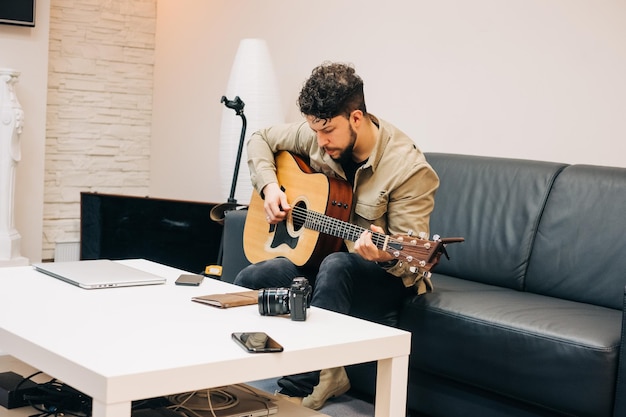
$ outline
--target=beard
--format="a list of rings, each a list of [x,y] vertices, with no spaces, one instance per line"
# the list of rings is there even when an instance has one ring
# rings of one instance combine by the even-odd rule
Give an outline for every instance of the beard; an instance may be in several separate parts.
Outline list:
[[[341,152],[339,156],[332,159],[340,164],[353,162],[353,151],[356,141],[357,135],[353,128],[349,125],[350,131],[350,141],[347,147]]]

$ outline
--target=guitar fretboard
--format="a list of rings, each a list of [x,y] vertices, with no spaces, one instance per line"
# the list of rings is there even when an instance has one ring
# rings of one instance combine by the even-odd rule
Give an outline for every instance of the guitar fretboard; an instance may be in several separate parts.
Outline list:
[[[308,229],[340,238],[355,242],[366,229],[311,210],[296,205],[292,210],[292,214],[294,225],[302,226]],[[372,232],[372,241],[380,250],[385,250],[388,243],[388,236],[381,233]]]

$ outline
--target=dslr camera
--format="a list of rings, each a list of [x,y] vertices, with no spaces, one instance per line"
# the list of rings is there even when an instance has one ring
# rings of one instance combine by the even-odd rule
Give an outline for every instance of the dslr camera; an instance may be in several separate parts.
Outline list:
[[[307,309],[310,305],[312,289],[307,279],[302,277],[297,277],[293,279],[290,288],[272,288],[260,289],[258,295],[258,306],[260,314],[270,316],[290,314],[291,320],[296,321],[305,321],[306,317]]]

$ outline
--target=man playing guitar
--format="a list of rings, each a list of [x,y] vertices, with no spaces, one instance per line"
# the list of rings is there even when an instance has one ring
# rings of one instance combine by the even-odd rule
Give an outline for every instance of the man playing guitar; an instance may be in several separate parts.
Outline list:
[[[305,160],[312,170],[349,183],[352,192],[350,204],[332,201],[348,210],[349,223],[359,227],[359,234],[353,239],[345,239],[343,249],[326,255],[320,262],[295,263],[287,257],[279,256],[254,263],[240,272],[235,280],[235,284],[254,289],[277,287],[289,287],[294,277],[307,277],[313,288],[311,305],[385,324],[395,325],[398,311],[407,296],[427,292],[432,288],[428,275],[420,268],[394,256],[393,251],[383,249],[372,240],[372,236],[408,234],[410,230],[429,234],[429,220],[439,182],[438,177],[414,142],[399,129],[367,112],[364,97],[363,82],[351,65],[326,62],[314,69],[300,92],[298,104],[305,121],[293,124],[269,127],[253,134],[247,144],[248,161],[252,183],[262,198],[262,209],[266,227],[272,228],[285,222],[296,208],[295,202],[288,199],[289,192],[279,180],[275,156],[282,151],[287,151]],[[342,394],[350,388],[349,380],[343,368],[320,371],[283,377],[278,382],[282,393],[310,408],[319,409],[328,398]],[[326,191],[311,189],[310,193]]]

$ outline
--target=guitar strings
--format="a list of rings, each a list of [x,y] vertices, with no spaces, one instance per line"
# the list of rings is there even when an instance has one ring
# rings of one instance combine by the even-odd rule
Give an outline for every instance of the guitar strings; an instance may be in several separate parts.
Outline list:
[[[335,236],[347,239],[355,242],[366,229],[331,217],[296,205],[292,210],[292,217],[296,226],[300,226]],[[376,232],[372,232],[372,241],[379,249],[383,249],[388,238],[386,235]]]
[[[292,210],[292,218],[295,228],[303,227],[355,242],[366,229],[338,219],[295,205]],[[391,244],[400,244],[400,246],[392,250],[402,249],[404,253],[403,258],[411,265],[417,266],[427,262],[430,256],[429,249],[434,248],[430,246],[411,244],[407,246],[401,241],[381,233],[376,232],[372,232],[372,241],[379,249],[388,251]]]

